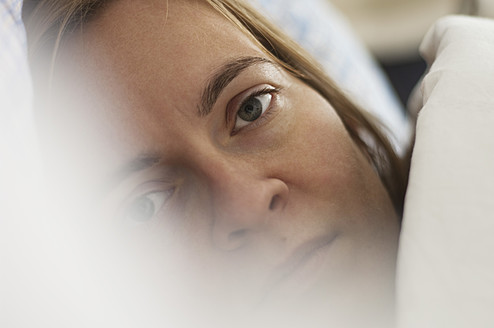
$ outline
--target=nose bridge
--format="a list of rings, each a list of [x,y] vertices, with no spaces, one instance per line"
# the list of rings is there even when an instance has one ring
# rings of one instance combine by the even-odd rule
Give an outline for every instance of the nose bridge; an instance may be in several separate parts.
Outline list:
[[[266,188],[263,182],[264,178],[260,172],[256,172],[255,168],[237,161],[220,161],[210,167],[208,174],[210,191],[213,203],[215,207],[214,211],[219,217],[223,216],[227,216],[234,220],[242,220],[242,217],[252,216],[263,209],[269,207],[268,200],[265,198],[268,197]]]
[[[280,212],[284,206],[288,189],[281,180],[270,178],[258,167],[253,164],[237,159],[226,159],[209,159],[204,167],[211,201],[213,217],[212,240],[216,247],[226,250],[231,250],[241,247],[250,241],[255,234],[263,230],[267,221],[272,219],[275,214]]]

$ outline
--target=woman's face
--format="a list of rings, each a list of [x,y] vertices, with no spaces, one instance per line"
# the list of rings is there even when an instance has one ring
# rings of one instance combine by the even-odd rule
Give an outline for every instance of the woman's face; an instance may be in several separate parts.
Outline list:
[[[351,139],[331,104],[313,90],[278,65],[239,29],[202,1],[142,1],[120,0],[111,3],[78,36],[74,36],[62,51],[61,61],[71,63],[56,75],[55,88],[60,90],[59,105],[51,107],[45,116],[54,117],[62,138],[55,138],[58,150],[63,147],[65,160],[74,159],[79,165],[79,180],[98,191],[98,203],[103,203],[104,220],[117,231],[156,269],[162,265],[187,268],[185,276],[199,280],[196,291],[214,292],[214,297],[257,306],[269,305],[335,309],[341,304],[375,304],[392,294],[398,231],[398,220],[384,187],[366,157]],[[72,81],[68,86],[67,73]]]

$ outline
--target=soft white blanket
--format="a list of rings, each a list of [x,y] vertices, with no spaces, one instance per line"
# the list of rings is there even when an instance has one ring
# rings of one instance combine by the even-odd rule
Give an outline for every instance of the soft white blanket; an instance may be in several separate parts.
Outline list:
[[[440,20],[429,32],[422,43],[421,52],[431,66],[421,85],[416,103],[421,109],[418,117],[416,142],[413,154],[410,181],[405,204],[405,211],[399,256],[398,281],[398,318],[400,327],[494,327],[494,20],[463,17],[448,17]]]

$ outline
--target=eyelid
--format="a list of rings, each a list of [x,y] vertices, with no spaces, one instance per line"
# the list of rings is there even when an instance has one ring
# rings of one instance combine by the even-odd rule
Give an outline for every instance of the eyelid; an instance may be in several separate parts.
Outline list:
[[[136,226],[144,224],[155,224],[153,222],[156,217],[159,216],[163,209],[167,207],[167,203],[174,193],[174,188],[169,190],[162,190],[152,191],[141,195],[134,198],[126,204],[124,209],[122,209],[122,213],[121,218],[125,221],[127,221],[123,223],[130,224]],[[150,219],[140,220],[135,220],[129,217],[132,213],[132,208],[135,204],[135,202],[142,198],[146,198],[152,202],[157,205],[154,209],[154,213]]]
[[[136,191],[131,193],[127,199],[127,200],[131,200],[131,201],[143,196],[154,193],[161,192],[169,192],[171,193],[170,197],[174,192],[176,188],[175,186],[171,185],[170,186],[152,187],[154,188],[145,189],[141,189],[144,191]]]
[[[151,192],[168,190],[169,189],[173,189],[176,187],[176,183],[168,179],[158,179],[154,180],[149,180],[145,182],[141,183],[134,187],[127,198],[127,199],[132,198],[138,197]]]
[[[236,115],[241,106],[249,99],[253,97],[259,96],[270,93],[274,94],[273,96],[281,91],[281,89],[271,85],[267,84],[262,84],[249,89],[243,92],[236,96],[228,103],[226,111],[226,127],[232,129],[232,134],[235,134],[232,127],[236,121]],[[265,111],[268,112],[271,106]],[[274,98],[270,101],[273,102]]]
[[[165,203],[166,204],[173,196],[176,192],[177,186],[169,181],[164,181],[156,180],[154,181],[148,181],[137,186],[123,199],[119,208],[119,212],[125,211],[128,206],[134,201],[141,197],[151,193],[162,192],[169,192],[170,194]]]

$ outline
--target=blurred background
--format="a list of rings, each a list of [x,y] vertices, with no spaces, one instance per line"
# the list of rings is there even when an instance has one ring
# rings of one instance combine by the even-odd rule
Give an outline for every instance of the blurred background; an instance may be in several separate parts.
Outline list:
[[[383,68],[400,98],[401,102],[405,104],[412,89],[426,69],[426,64],[420,57],[418,51],[419,44],[430,26],[440,17],[447,15],[458,14],[488,17],[494,18],[494,0],[330,0],[332,4],[343,12],[355,31],[368,47]]]

